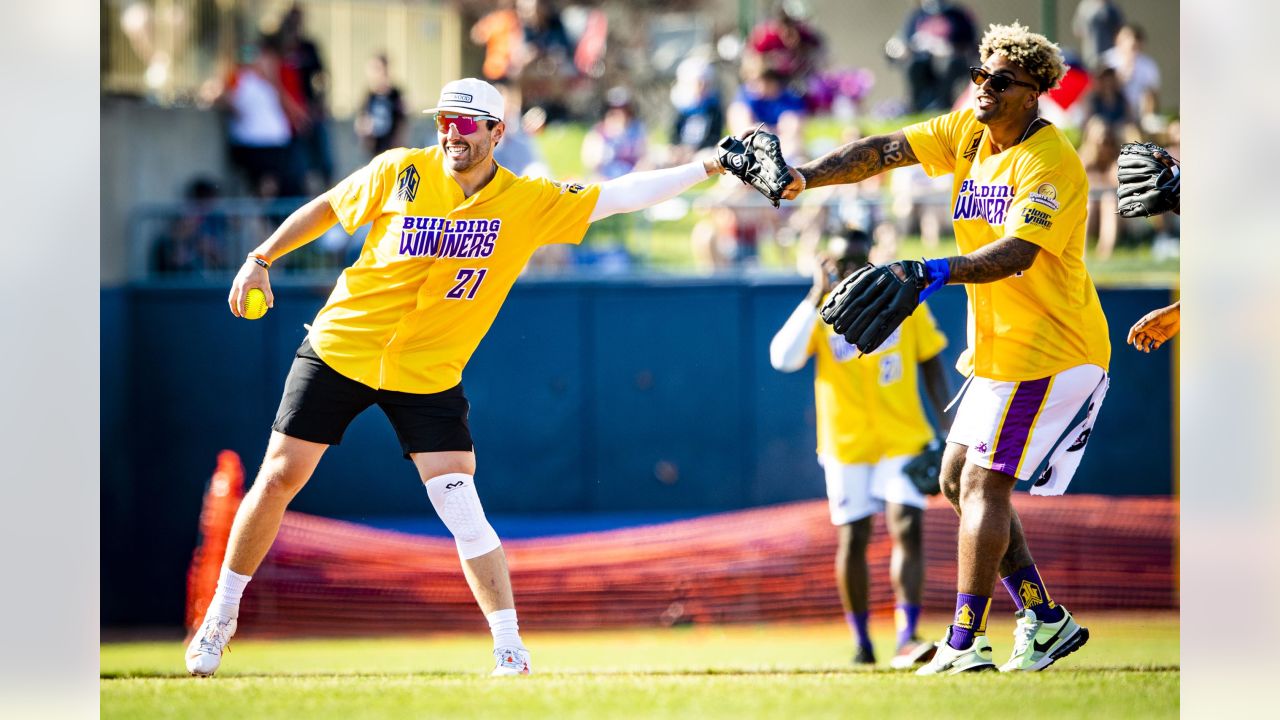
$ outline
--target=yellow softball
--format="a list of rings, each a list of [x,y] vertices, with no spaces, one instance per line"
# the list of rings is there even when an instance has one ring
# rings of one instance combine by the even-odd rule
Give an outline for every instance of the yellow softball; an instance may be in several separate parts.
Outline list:
[[[259,319],[265,315],[268,309],[265,295],[261,289],[253,288],[246,293],[244,303],[242,317],[246,319],[253,320]]]

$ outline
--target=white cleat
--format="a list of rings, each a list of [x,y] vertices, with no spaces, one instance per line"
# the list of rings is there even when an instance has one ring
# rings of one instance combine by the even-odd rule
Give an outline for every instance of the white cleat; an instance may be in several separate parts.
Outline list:
[[[201,677],[210,677],[218,670],[223,652],[237,628],[237,619],[214,615],[208,615],[186,649],[186,667],[191,675]]]
[[[995,671],[996,667],[992,659],[992,649],[989,641],[985,635],[975,636],[969,649],[957,650],[948,645],[953,628],[948,626],[944,639],[936,645],[935,655],[929,662],[916,671],[916,675],[932,675],[955,674],[967,672]]]
[[[531,673],[530,653],[527,649],[516,646],[503,646],[492,651],[496,659],[496,665],[490,676],[496,677],[501,676],[527,675]]]
[[[890,662],[890,667],[894,669],[905,670],[931,661],[937,650],[937,644],[916,639],[912,639],[904,645]]]
[[[1002,672],[1040,671],[1083,646],[1089,639],[1089,629],[1080,626],[1065,607],[1060,606],[1064,615],[1057,623],[1048,623],[1039,620],[1033,610],[1027,609],[1018,612],[1015,632],[1015,646],[1009,661],[1000,667]]]

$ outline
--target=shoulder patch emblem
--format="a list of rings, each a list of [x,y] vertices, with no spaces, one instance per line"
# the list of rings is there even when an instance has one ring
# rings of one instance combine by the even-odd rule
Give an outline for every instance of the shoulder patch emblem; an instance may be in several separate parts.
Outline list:
[[[1053,210],[1059,209],[1059,204],[1057,200],[1058,193],[1055,186],[1050,183],[1042,183],[1029,196],[1030,201],[1040,204]]]
[[[410,164],[401,171],[398,176],[395,194],[396,199],[410,202],[414,200],[419,186],[420,176],[415,165]]]

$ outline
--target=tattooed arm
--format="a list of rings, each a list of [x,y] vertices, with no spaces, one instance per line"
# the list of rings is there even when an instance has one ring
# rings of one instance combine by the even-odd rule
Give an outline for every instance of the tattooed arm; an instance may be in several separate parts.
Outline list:
[[[890,169],[919,163],[902,130],[886,135],[874,136],[853,141],[797,168],[791,168],[792,180],[783,193],[783,199],[793,199],[804,189],[829,185],[855,183]]]
[[[958,284],[968,284],[993,282],[1026,270],[1031,267],[1039,251],[1039,246],[1016,237],[1006,237],[966,255],[954,256],[947,259],[950,269],[949,283]]]

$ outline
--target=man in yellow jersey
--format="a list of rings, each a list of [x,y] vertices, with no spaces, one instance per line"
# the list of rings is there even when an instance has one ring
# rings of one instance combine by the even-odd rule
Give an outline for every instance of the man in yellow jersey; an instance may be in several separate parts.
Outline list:
[[[824,471],[832,523],[839,528],[836,562],[837,590],[856,644],[854,665],[875,665],[875,657],[868,630],[869,578],[866,553],[875,514],[883,510],[892,544],[890,578],[896,599],[897,653],[890,665],[901,670],[931,659],[935,645],[921,641],[915,632],[921,608],[925,565],[922,542],[925,497],[903,470],[935,437],[920,401],[917,378],[922,376],[928,397],[944,431],[951,426],[945,412],[948,393],[941,353],[948,343],[923,303],[881,347],[864,357],[828,325],[818,322],[818,312],[833,284],[866,264],[872,247],[868,234],[850,228],[832,238],[815,271],[813,288],[774,337],[770,347],[771,365],[780,372],[796,372],[816,355],[815,394],[818,457]]]
[[[469,406],[460,381],[464,366],[491,325],[516,278],[537,248],[551,243],[580,243],[590,222],[664,201],[723,170],[716,159],[628,175],[591,187],[516,176],[495,163],[491,151],[504,138],[503,98],[489,83],[469,78],[446,84],[435,109],[439,146],[390,149],[298,210],[249,255],[233,283],[228,300],[231,312],[240,317],[247,291],[259,287],[273,305],[268,268],[286,254],[312,241],[339,222],[348,233],[372,223],[358,260],[342,274],[298,351],[289,373],[263,464],[235,519],[217,589],[203,623],[188,647],[185,664],[192,675],[212,676],[235,628],[241,594],[274,540],[287,504],[309,479],[327,447],[338,443],[355,415],[376,403],[392,423],[406,458],[414,463],[432,504],[455,539],[465,576],[494,634],[495,675],[528,674],[529,654],[521,641],[506,559],[497,535],[487,521],[474,485],[476,462],[467,420]]]
[[[1040,670],[1085,644],[1089,633],[1048,594],[1030,553],[1010,497],[1016,482],[1033,480],[1032,494],[1051,495],[1063,493],[1078,464],[1107,387],[1110,346],[1106,320],[1083,259],[1087,188],[1083,166],[1061,130],[1037,116],[1039,95],[1057,85],[1065,70],[1058,46],[1016,24],[991,27],[980,44],[981,67],[971,69],[971,79],[978,86],[974,106],[884,135],[854,141],[796,169],[784,196],[791,199],[805,188],[858,181],[894,167],[920,163],[931,176],[953,173],[952,215],[960,256],[889,265],[890,271],[923,279],[921,298],[947,282],[965,285],[968,296],[968,345],[957,367],[970,378],[948,438],[939,481],[960,517],[956,614],[932,661],[918,672],[933,674],[993,669],[992,648],[984,632],[997,570],[1019,610],[1012,655],[1001,671]]]

